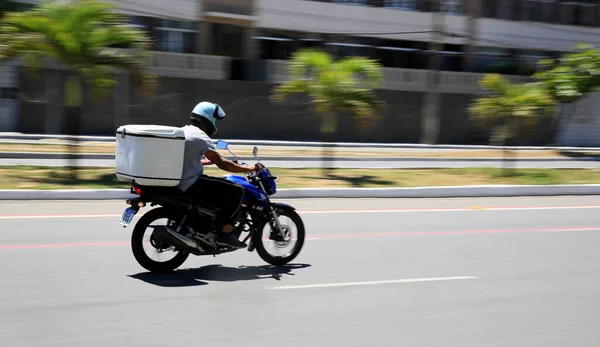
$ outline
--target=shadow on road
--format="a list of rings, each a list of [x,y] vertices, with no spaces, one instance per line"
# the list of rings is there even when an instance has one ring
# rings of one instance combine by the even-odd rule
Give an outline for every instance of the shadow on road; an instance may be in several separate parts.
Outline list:
[[[329,174],[326,178],[330,180],[341,181],[345,181],[350,184],[354,187],[375,186],[388,186],[394,184],[395,182],[388,180],[383,179],[372,175],[345,176],[338,175],[334,174]]]
[[[578,152],[564,151],[560,151],[560,154],[567,157],[571,158],[580,159],[586,159],[592,161],[600,161],[600,153],[596,153],[590,152],[592,153],[584,152]]]
[[[211,265],[198,268],[178,270],[169,274],[157,274],[146,272],[130,275],[129,277],[162,287],[181,287],[200,286],[210,284],[204,281],[227,282],[244,281],[266,279],[280,280],[284,275],[293,276],[293,270],[306,268],[312,266],[308,264],[290,264],[285,266],[255,266],[225,267],[221,265]]]

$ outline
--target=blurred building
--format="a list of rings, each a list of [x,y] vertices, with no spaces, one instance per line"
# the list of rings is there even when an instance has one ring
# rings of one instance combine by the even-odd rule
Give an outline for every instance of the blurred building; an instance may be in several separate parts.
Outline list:
[[[113,0],[119,10],[129,17],[131,25],[146,30],[154,41],[153,69],[162,77],[161,92],[155,101],[148,103],[137,99],[125,76],[117,76],[120,82],[112,98],[101,105],[88,106],[88,113],[97,115],[84,124],[88,133],[112,133],[117,125],[127,122],[181,123],[185,121],[193,104],[200,99],[211,99],[230,106],[229,114],[242,114],[248,122],[243,127],[238,123],[223,128],[226,135],[234,137],[275,137],[285,139],[313,139],[318,125],[301,103],[273,106],[266,97],[273,84],[285,79],[285,62],[295,50],[304,47],[320,47],[338,56],[359,55],[378,59],[385,67],[385,80],[381,94],[391,107],[377,130],[365,135],[354,131],[351,124],[344,125],[341,136],[346,140],[371,140],[405,142],[419,142],[424,95],[428,90],[429,55],[440,54],[441,130],[439,141],[449,143],[480,142],[485,137],[470,125],[466,108],[474,96],[483,93],[477,84],[483,73],[498,72],[520,81],[532,73],[539,59],[558,56],[578,43],[600,44],[600,6],[598,1],[522,0],[340,0],[317,1],[295,0]],[[55,88],[62,80],[60,67],[48,68],[43,84],[13,66],[0,71],[0,131],[62,132],[60,112],[60,88]],[[436,19],[443,28],[439,49],[433,51],[432,40],[440,40],[431,30]],[[24,7],[37,1],[11,1]],[[588,123],[581,131],[593,131]]]

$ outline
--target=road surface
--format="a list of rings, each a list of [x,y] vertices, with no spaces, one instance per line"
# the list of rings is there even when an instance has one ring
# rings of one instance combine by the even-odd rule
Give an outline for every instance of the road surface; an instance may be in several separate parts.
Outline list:
[[[484,161],[454,160],[435,160],[413,159],[407,159],[396,161],[346,161],[340,160],[334,162],[335,167],[340,168],[453,168],[476,167],[487,167],[498,168],[503,167],[502,161],[497,159],[492,159]],[[512,167],[525,168],[600,168],[600,160],[567,160],[563,161],[549,160],[529,160],[523,159],[510,164]],[[54,159],[9,159],[5,158],[0,160],[0,166],[15,165],[56,166],[62,167],[70,165],[68,160]],[[321,167],[323,163],[319,160],[305,161],[291,161],[263,160],[262,162],[269,167],[292,168],[312,168]],[[83,167],[114,167],[114,159],[81,159],[78,164]]]
[[[0,335],[3,347],[90,346],[292,346],[380,346],[481,347],[596,346],[600,338],[597,322],[600,318],[600,253],[597,248],[600,243],[600,197],[555,197],[545,198],[366,200],[308,200],[286,201],[299,208],[307,226],[309,239],[304,250],[291,267],[268,268],[257,255],[244,250],[220,257],[191,257],[184,265],[185,269],[173,275],[150,276],[132,258],[128,244],[130,228],[123,230],[116,222],[124,206],[123,202],[0,202]]]

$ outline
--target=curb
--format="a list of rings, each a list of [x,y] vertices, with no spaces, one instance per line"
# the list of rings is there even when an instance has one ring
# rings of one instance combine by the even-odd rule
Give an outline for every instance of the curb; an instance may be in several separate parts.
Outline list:
[[[272,197],[276,199],[328,198],[448,198],[471,197],[500,197],[533,196],[587,195],[600,195],[600,183],[591,185],[498,185],[455,187],[428,187],[406,188],[316,188],[294,189],[281,189]],[[128,189],[90,189],[83,190],[0,190],[0,200],[124,200],[137,195],[132,195]]]
[[[581,157],[575,158],[511,158],[507,159],[487,157],[467,157],[463,158],[459,157],[339,157],[299,156],[265,156],[259,158],[263,161],[320,161],[324,160],[331,161],[362,162],[410,162],[414,161],[433,162],[508,162],[512,163],[521,162],[596,162],[600,162],[600,158]],[[69,153],[50,153],[28,152],[0,152],[0,159],[32,159],[61,160],[70,159]],[[79,154],[76,159],[87,160],[114,160],[115,156],[111,154]],[[238,160],[247,161],[255,160],[255,157],[245,156],[239,156]]]

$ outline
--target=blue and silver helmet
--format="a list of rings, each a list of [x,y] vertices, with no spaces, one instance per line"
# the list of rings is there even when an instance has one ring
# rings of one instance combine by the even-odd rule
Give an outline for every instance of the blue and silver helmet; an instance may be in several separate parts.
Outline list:
[[[218,104],[204,101],[196,105],[192,112],[190,119],[193,121],[195,120],[202,123],[209,124],[212,129],[209,129],[209,136],[214,136],[217,132],[217,128],[216,124],[218,120],[225,118],[226,114],[222,108]],[[209,122],[204,122],[201,120],[206,120]]]

